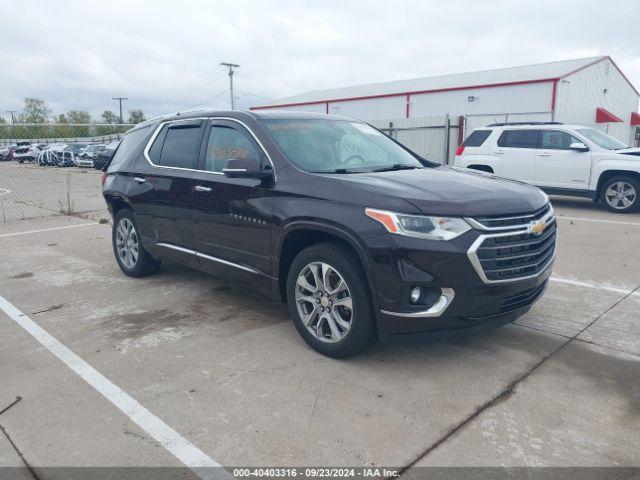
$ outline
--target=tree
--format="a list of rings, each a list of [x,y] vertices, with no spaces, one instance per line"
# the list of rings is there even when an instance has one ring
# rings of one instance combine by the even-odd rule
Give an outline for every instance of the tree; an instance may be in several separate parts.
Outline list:
[[[110,124],[114,124],[119,123],[119,117],[113,112],[109,110],[105,110],[102,114],[101,116],[104,123]]]
[[[137,124],[145,121],[146,119],[144,114],[142,110],[139,109],[129,110],[129,116],[128,123],[133,124]]]
[[[65,114],[59,114],[58,116],[54,118],[54,123],[61,124],[65,124],[69,123],[67,117],[66,118]]]
[[[0,125],[3,125],[7,123],[7,122],[4,117],[0,116]]]
[[[69,123],[76,124],[87,124],[91,123],[91,117],[89,113],[85,111],[73,110],[67,112],[67,116]]]
[[[46,123],[51,113],[51,109],[44,100],[32,97],[25,98],[23,111],[20,116],[20,121],[24,123]]]

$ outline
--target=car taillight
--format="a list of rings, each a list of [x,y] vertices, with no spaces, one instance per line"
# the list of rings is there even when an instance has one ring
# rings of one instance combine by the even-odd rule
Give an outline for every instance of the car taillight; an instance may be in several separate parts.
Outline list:
[[[458,147],[456,151],[456,156],[459,156],[463,154],[465,148],[464,145],[462,145]]]
[[[105,182],[107,175],[107,173],[106,172],[102,172],[100,178],[101,186],[103,186]]]

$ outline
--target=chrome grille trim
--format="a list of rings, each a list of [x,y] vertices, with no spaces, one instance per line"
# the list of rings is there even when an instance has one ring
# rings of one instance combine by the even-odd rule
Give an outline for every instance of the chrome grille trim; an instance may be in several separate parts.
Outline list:
[[[468,258],[482,281],[486,284],[496,284],[514,282],[536,278],[546,272],[556,257],[557,245],[557,227],[552,209],[544,216],[545,224],[545,230],[553,225],[555,230],[549,234],[545,232],[538,238],[534,237],[517,243],[482,247],[486,240],[497,238],[521,235],[532,235],[527,228],[516,230],[503,230],[499,233],[491,233],[481,234],[473,243],[467,253]],[[536,256],[546,262],[539,267],[537,262],[523,264],[501,268],[485,268],[482,264],[482,260],[493,263]],[[507,253],[503,256],[497,256],[493,258],[485,258],[481,260],[478,254],[478,250],[495,250],[525,247],[532,245],[542,245],[542,247],[532,251]],[[536,273],[504,279],[489,279],[487,274],[503,271],[526,269],[526,268],[538,267]],[[549,249],[553,250],[549,256]]]
[[[546,205],[532,213],[512,216],[496,217],[474,217],[476,218],[465,217],[465,220],[473,227],[478,230],[487,231],[497,231],[516,230],[526,228],[533,221],[538,220],[542,220],[546,223],[549,219],[554,217],[554,210],[549,202]]]

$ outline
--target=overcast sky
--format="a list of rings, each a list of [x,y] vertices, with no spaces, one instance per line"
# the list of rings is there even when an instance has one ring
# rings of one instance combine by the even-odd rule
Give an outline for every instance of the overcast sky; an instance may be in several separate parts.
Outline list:
[[[124,109],[142,108],[148,117],[180,110],[205,107],[228,108],[228,79],[220,61],[240,63],[235,79],[240,108],[310,90],[609,54],[634,84],[640,88],[640,44],[636,36],[640,14],[640,0],[546,1],[436,1],[282,0],[268,1],[112,0],[104,1],[0,0],[2,46],[0,50],[0,115],[8,116],[4,110],[21,110],[25,96],[45,99],[57,114],[71,110],[87,110],[97,118],[104,109],[118,110],[112,96],[129,96]]]

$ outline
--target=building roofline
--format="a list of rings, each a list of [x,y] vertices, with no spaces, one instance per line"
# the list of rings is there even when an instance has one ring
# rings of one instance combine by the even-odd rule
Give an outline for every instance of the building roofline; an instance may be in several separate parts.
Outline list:
[[[330,98],[319,100],[279,104],[266,105],[251,107],[250,110],[257,110],[269,108],[278,108],[296,106],[313,105],[351,101],[393,97],[412,95],[435,93],[450,91],[455,91],[472,89],[477,88],[491,88],[505,86],[552,82],[558,80],[558,77],[547,78],[531,80],[523,80],[519,81],[472,85],[456,87],[449,87],[434,89],[398,92],[363,96],[335,98]]]
[[[606,60],[610,61],[637,95],[640,95],[638,91],[609,55],[606,55],[578,68],[559,76],[540,79],[523,80],[510,82],[503,82],[487,84],[478,84],[455,87],[449,87],[433,89],[409,91],[350,97],[328,98],[318,100],[299,102],[291,102],[279,104],[274,104],[251,107],[250,110],[258,110],[272,108],[282,108],[298,106],[317,105],[350,101],[404,96],[413,95],[465,90],[479,88],[492,88],[497,87],[550,82],[556,82]]]

